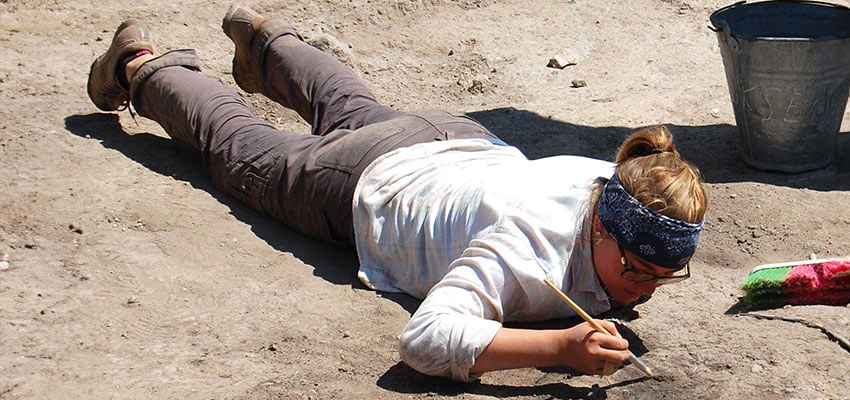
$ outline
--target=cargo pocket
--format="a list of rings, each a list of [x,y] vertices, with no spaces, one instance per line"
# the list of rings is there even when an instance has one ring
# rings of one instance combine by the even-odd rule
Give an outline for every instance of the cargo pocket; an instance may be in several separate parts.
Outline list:
[[[251,161],[237,161],[228,168],[227,183],[227,190],[241,201],[262,212],[268,213],[264,203],[264,198],[269,187],[269,182],[273,171],[279,157],[268,153],[264,153],[256,159]]]

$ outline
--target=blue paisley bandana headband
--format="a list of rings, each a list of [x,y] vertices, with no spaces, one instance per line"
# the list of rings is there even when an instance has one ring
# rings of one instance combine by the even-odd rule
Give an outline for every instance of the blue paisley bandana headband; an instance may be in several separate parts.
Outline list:
[[[678,271],[687,264],[694,253],[703,227],[704,220],[697,224],[687,222],[666,216],[648,208],[626,190],[615,172],[612,178],[606,183],[599,201],[597,216],[610,235],[624,248],[646,261],[661,267]]]

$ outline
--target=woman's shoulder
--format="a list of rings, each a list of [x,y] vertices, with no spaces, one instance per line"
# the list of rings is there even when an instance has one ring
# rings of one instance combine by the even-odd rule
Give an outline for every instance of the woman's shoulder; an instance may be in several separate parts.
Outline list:
[[[610,161],[585,156],[575,155],[558,155],[556,156],[551,156],[538,159],[534,161],[546,162],[559,164],[581,166],[590,168],[611,169],[617,165]]]
[[[532,160],[529,167],[534,170],[534,173],[544,179],[560,182],[561,184],[585,186],[586,184],[591,183],[598,177],[610,178],[613,174],[617,165],[608,161],[582,156],[569,155],[561,155]]]

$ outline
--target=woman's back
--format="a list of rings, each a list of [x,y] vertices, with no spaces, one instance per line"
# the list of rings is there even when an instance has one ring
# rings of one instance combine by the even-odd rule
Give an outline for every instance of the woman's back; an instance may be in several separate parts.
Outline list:
[[[423,299],[432,286],[445,276],[454,260],[458,258],[474,239],[480,239],[495,230],[509,230],[524,243],[521,252],[533,255],[548,270],[564,269],[567,265],[553,265],[566,262],[585,214],[592,183],[596,177],[612,175],[614,164],[582,157],[562,156],[530,161],[516,148],[494,145],[482,140],[456,140],[415,146],[390,153],[366,170],[355,194],[354,217],[357,246],[361,263],[360,277],[368,286],[385,291],[401,291]]]

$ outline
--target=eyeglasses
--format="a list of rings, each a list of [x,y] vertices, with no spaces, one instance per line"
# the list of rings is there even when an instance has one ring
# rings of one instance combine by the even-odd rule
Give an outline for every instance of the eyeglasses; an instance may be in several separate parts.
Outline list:
[[[683,275],[671,276],[660,276],[641,271],[628,264],[626,259],[625,252],[622,246],[618,242],[618,248],[621,255],[621,262],[624,268],[620,275],[625,279],[639,283],[653,281],[658,286],[676,283],[686,280],[690,277],[689,263],[685,265],[685,272]]]

